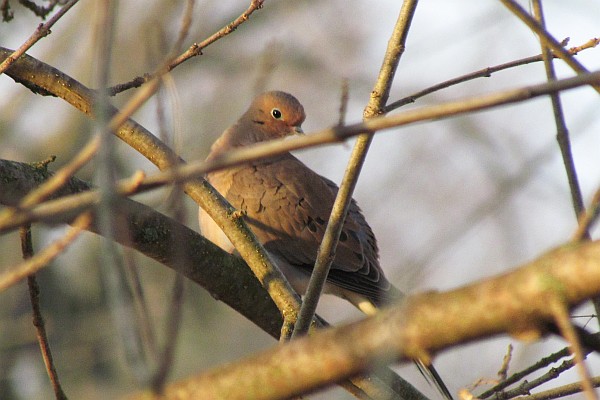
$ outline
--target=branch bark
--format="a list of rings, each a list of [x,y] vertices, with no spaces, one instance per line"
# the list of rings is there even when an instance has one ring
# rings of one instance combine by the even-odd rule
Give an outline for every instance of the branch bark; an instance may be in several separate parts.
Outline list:
[[[225,252],[193,230],[155,211],[151,208],[127,198],[122,198],[116,208],[115,220],[121,222],[118,226],[126,226],[127,230],[120,230],[112,239],[125,246],[131,247],[166,266],[178,272],[207,290],[216,299],[224,302],[275,338],[279,338],[281,325],[283,321],[280,313],[268,294],[242,259]],[[382,369],[381,373],[371,374],[368,378],[360,377],[339,383],[347,390],[361,398],[370,399],[425,399],[421,393],[389,369]],[[18,204],[24,196],[52,174],[44,167],[0,159],[0,204],[11,206]],[[91,188],[91,184],[72,177],[62,188],[50,197],[54,198],[74,193],[85,196]],[[70,213],[61,213],[51,222],[56,223],[71,223],[82,210],[74,207]],[[94,218],[89,230],[98,233]],[[173,244],[177,242],[187,243],[182,250]],[[327,323],[319,319],[322,326]]]
[[[439,293],[431,292],[409,297],[407,301],[357,323],[330,329],[276,347],[238,362],[168,386],[164,393],[164,399],[202,398],[221,399],[281,399],[313,391],[340,380],[385,364],[427,356],[431,353],[459,344],[503,334],[508,334],[531,340],[542,336],[548,323],[555,319],[547,301],[557,301],[571,308],[600,293],[600,240],[557,248],[510,272],[451,291]]]
[[[185,192],[209,214],[223,230],[242,257],[268,291],[284,318],[283,330],[291,330],[300,306],[300,298],[293,290],[287,280],[276,267],[260,243],[241,218],[235,218],[236,210],[203,178],[197,178],[186,182],[182,185]],[[23,55],[4,73],[36,93],[60,97],[90,117],[96,118],[97,98],[96,93],[62,72],[28,55]],[[183,160],[167,146],[138,123],[128,118],[122,125],[112,127],[115,135],[140,153],[162,170],[168,169],[177,164],[184,164]],[[103,110],[110,118],[118,113],[117,109],[109,105]],[[8,57],[11,51],[0,47],[0,59]]]

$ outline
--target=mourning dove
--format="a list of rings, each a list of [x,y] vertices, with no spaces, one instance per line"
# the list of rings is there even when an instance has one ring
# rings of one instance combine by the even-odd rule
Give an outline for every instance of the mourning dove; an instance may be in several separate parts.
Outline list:
[[[289,152],[210,173],[205,177],[235,208],[245,213],[245,220],[299,295],[305,293],[338,189],[336,184],[314,172]],[[323,292],[346,299],[367,314],[373,314],[377,308],[402,296],[401,292],[388,282],[379,264],[377,242],[371,229],[356,202],[352,200],[339,240],[334,259]],[[259,95],[237,122],[223,133],[212,146],[207,161],[215,158],[232,149],[301,133],[301,125],[305,119],[305,112],[299,101],[290,94],[278,90]],[[208,215],[200,210],[199,219],[202,234],[227,252],[234,253],[235,249],[223,232]],[[417,362],[422,372],[427,372],[445,397],[452,398],[448,390],[433,367]]]

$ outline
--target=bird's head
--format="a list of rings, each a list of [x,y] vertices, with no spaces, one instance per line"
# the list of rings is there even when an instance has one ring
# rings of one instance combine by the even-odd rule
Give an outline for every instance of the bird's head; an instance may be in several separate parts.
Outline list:
[[[262,94],[255,98],[243,117],[252,124],[253,130],[256,134],[255,141],[259,142],[288,136],[303,133],[301,126],[305,119],[305,113],[303,107],[295,97],[287,93],[280,91],[270,91]]]

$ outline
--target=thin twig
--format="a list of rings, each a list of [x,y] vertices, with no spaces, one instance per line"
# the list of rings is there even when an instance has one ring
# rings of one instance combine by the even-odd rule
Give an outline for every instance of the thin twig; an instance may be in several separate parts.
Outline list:
[[[597,400],[598,398],[590,381],[591,379],[589,372],[585,364],[584,359],[585,359],[584,352],[576,332],[571,323],[568,311],[566,305],[559,299],[555,298],[550,301],[550,307],[555,317],[556,324],[559,328],[562,335],[570,344],[570,348],[573,354],[582,381],[581,382],[585,395],[588,400]]]
[[[181,225],[148,207],[129,199],[122,199],[118,208],[119,220],[129,221],[129,229],[121,231],[115,239],[123,246],[133,248],[169,268],[182,274],[192,281],[202,286],[221,301],[239,312],[275,338],[280,337],[280,327],[283,319],[279,311],[255,276],[239,258],[221,250],[215,245],[202,238],[200,234],[185,226]],[[366,378],[362,377],[340,382],[342,386],[352,393],[364,392],[373,398],[380,398],[381,393],[389,393],[391,398],[399,393],[409,393],[408,398],[418,398],[418,391],[388,368],[380,368]],[[0,194],[0,201],[4,204],[13,204],[27,193],[27,188],[34,186],[40,181],[47,178],[47,173],[39,174],[28,164],[0,160],[0,170],[3,176],[20,176],[20,180],[11,180],[4,182]],[[78,191],[92,188],[89,184],[74,177],[66,190]],[[186,251],[185,258],[175,257],[173,241],[180,237]],[[319,318],[319,326],[327,326],[326,322]],[[253,302],[248,302],[248,295],[252,296]],[[96,227],[92,225],[91,230],[97,232]],[[157,246],[158,242],[165,246]]]
[[[583,213],[580,217],[578,223],[578,227],[571,240],[574,242],[577,242],[585,239],[593,225],[597,220],[600,213],[600,188],[598,188],[594,194],[587,212]],[[598,316],[596,314],[596,319]]]
[[[478,398],[483,399],[491,397],[495,399],[510,399],[519,396],[529,395],[532,390],[550,381],[554,380],[564,372],[568,371],[576,365],[575,360],[571,358],[563,361],[559,366],[550,368],[546,373],[532,380],[525,380],[518,386],[512,390],[502,391],[507,387],[516,383],[527,376],[538,370],[540,370],[560,360],[560,359],[571,355],[571,349],[567,347],[542,359],[535,364],[522,371],[518,372],[489,390],[481,394]],[[576,337],[586,339],[583,343],[586,347],[584,353],[584,357],[598,347],[594,343],[589,341],[590,337],[580,336],[583,332],[579,329]]]
[[[174,51],[179,51],[183,44],[189,33],[189,30],[192,24],[193,16],[193,12],[195,4],[195,0],[187,0],[186,7],[181,19],[180,28],[178,33],[178,37],[173,46]]]
[[[124,248],[124,260],[126,265],[125,272],[126,279],[130,282],[131,289],[134,302],[133,306],[135,311],[136,318],[135,323],[139,328],[139,333],[138,335],[141,339],[145,349],[148,349],[154,359],[158,359],[158,348],[156,335],[152,321],[151,314],[146,298],[139,271],[135,262],[134,253],[128,248]]]
[[[342,81],[340,104],[339,113],[338,126],[344,126],[345,124],[346,116],[348,107],[349,97],[349,82],[347,78],[344,78]]]
[[[176,274],[172,290],[171,303],[169,308],[171,312],[168,315],[168,319],[165,325],[166,330],[165,339],[165,344],[160,359],[159,367],[154,374],[152,381],[152,388],[155,393],[160,393],[163,389],[169,374],[173,367],[173,363],[175,355],[176,343],[177,336],[180,330],[183,308],[184,276],[180,274]]]
[[[300,299],[287,280],[275,265],[256,237],[241,218],[236,217],[236,210],[202,178],[195,181],[187,181],[183,183],[185,192],[203,208],[220,226],[259,280],[267,289],[272,299],[281,311],[285,321],[283,330],[291,329],[300,305]],[[120,112],[110,121],[109,128],[115,127],[114,134],[131,146],[161,169],[173,168],[173,160],[183,163],[174,151],[134,121],[130,119],[125,120],[121,117],[126,113]],[[74,103],[85,108],[85,112],[90,116],[94,116],[94,109],[89,107],[86,103],[87,98],[78,98]],[[87,94],[90,90],[71,78],[70,85]],[[229,25],[221,37],[230,32],[236,25]],[[29,76],[16,78],[26,82]],[[253,1],[253,5],[259,6],[263,2]],[[112,111],[117,114],[117,110],[113,108]],[[40,87],[47,86],[44,82]],[[55,79],[50,82],[51,87]]]
[[[57,400],[66,400],[67,397],[62,388],[54,363],[45,327],[45,323],[41,311],[39,299],[40,289],[35,274],[32,274],[27,277],[28,286],[33,317],[33,324],[36,329],[36,334],[46,369]],[[31,226],[29,225],[20,228],[20,234],[22,251],[24,259],[31,259],[34,255],[31,233]]]
[[[359,135],[351,156],[333,206],[323,239],[317,254],[317,258],[294,330],[293,338],[304,334],[308,331],[312,320],[328,274],[333,261],[335,252],[356,184],[373,136],[372,131],[365,131]],[[410,0],[404,2],[390,38],[381,69],[369,102],[364,113],[364,119],[368,120],[380,114],[388,99],[391,86],[400,58],[403,53],[408,32],[418,1]]]
[[[0,274],[0,291],[2,291],[27,277],[27,276],[35,273],[47,265],[54,259],[69,245],[77,238],[81,231],[89,227],[91,221],[91,217],[89,213],[85,213],[80,216],[73,222],[72,227],[65,236],[57,240],[33,257],[28,259],[17,266],[7,268],[6,272]]]
[[[257,76],[254,81],[252,93],[255,95],[259,95],[260,93],[264,92],[267,85],[268,80],[272,75],[280,60],[280,55],[282,48],[282,43],[275,41],[267,44],[264,50],[261,52]]]
[[[91,160],[98,150],[100,143],[100,137],[96,134],[68,163],[56,171],[53,176],[27,195],[19,204],[18,208],[23,210],[28,209],[37,204],[45,200],[64,186],[75,173]]]
[[[80,0],[72,0],[67,3],[51,18],[44,24],[40,24],[32,35],[16,50],[1,63],[0,64],[0,74],[4,73],[10,66],[13,63],[30,48],[42,38],[50,34],[51,33],[50,28],[76,4]]]
[[[484,68],[440,83],[400,99],[391,103],[384,108],[384,112],[387,113],[408,104],[413,103],[420,98],[430,94],[455,85],[479,78],[485,77],[489,77],[494,73],[515,67],[543,61],[543,55],[540,54],[489,67]],[[592,38],[582,45],[574,47],[568,49],[569,54],[574,55],[583,50],[596,47],[600,42],[599,38]],[[553,52],[552,58],[559,58]]]
[[[554,53],[564,61],[578,74],[584,74],[590,72],[566,50],[561,45],[555,38],[551,35],[533,18],[518,4],[513,0],[500,0],[510,11],[520,19],[535,33],[539,36],[542,41],[544,46],[551,49]],[[600,84],[591,85],[600,94]]]
[[[580,51],[585,50],[583,49],[593,48],[600,44],[600,38],[592,38],[585,43],[579,46],[573,47],[569,49],[569,53],[573,55],[575,55]],[[553,57],[557,58],[554,54]]]
[[[585,210],[581,190],[578,179],[572,152],[569,132],[565,120],[561,101],[559,93],[553,93],[549,95],[552,103],[553,111],[557,132],[556,136],[561,152],[569,184],[575,215],[578,219]],[[540,42],[544,64],[548,81],[557,81],[551,49],[546,47],[544,39],[540,35]],[[533,0],[533,8],[535,16],[541,28],[546,29],[542,5],[540,0]],[[586,237],[589,241],[589,232]]]
[[[156,393],[161,393],[173,366],[178,334],[180,330],[183,308],[184,276],[180,274],[176,274],[172,290],[171,301],[167,321],[165,325],[164,345],[158,358],[158,366],[153,374],[151,381],[151,388]],[[184,193],[180,184],[175,184],[171,193],[168,208],[172,210],[176,221],[181,224],[187,219],[183,202],[183,197]],[[166,122],[164,118],[164,108],[159,95],[157,103],[157,115],[160,134],[164,141],[167,141],[166,133],[167,129]],[[176,258],[185,259],[186,250],[184,238],[176,237],[176,233],[174,233],[174,252]],[[173,160],[174,163],[178,160]]]
[[[231,23],[227,25],[200,43],[195,43],[183,53],[172,60],[166,68],[167,72],[172,70],[182,63],[191,58],[202,54],[202,50],[218,40],[228,35],[234,31],[242,24],[247,21],[254,12],[263,6],[264,0],[252,0],[248,8]],[[108,90],[113,95],[122,92],[131,88],[138,87],[147,82],[155,78],[155,73],[146,74],[142,77],[137,77],[128,82],[114,86]]]
[[[531,395],[519,397],[519,400],[548,400],[562,398],[574,394],[580,393],[582,390],[582,382],[576,382],[570,384],[564,385]],[[600,387],[600,377],[595,377],[591,379],[591,383],[595,388]]]
[[[553,380],[555,380],[564,372],[569,370],[575,366],[575,363],[573,359],[569,359],[564,361],[557,367],[550,368],[546,373],[534,379],[529,380],[525,380],[522,382],[515,388],[498,393],[493,393],[493,399],[511,399],[520,396],[530,394],[532,390]]]
[[[17,207],[24,209],[30,208],[34,205],[46,199],[59,189],[81,168],[95,156],[99,149],[101,140],[100,136],[96,135],[86,144],[70,162],[54,173],[53,177],[46,181],[36,189],[27,195]],[[191,15],[193,8],[194,0],[188,0],[188,5],[182,21],[179,36],[174,48],[178,49],[185,38],[189,29],[191,22]],[[130,108],[130,106],[126,106],[131,114],[136,108]],[[138,98],[136,103],[138,107],[142,104]],[[123,113],[121,117],[129,114]]]
[[[108,126],[110,130],[116,130],[148,100],[159,88],[163,77],[170,71],[169,64],[172,62],[188,34],[192,19],[194,0],[188,0],[186,8],[183,14],[177,39],[169,53],[159,65],[159,66],[151,75],[146,85],[136,92],[134,96],[128,100],[126,104],[120,108],[116,114],[112,118]],[[114,90],[110,88],[106,90],[109,95],[114,95]]]
[[[570,135],[565,120],[561,101],[559,93],[553,93],[549,95],[552,103],[553,113],[557,131],[556,137],[560,149],[568,180],[575,217],[579,220],[585,212],[585,208],[571,147]],[[557,77],[555,71],[550,48],[546,46],[547,41],[545,41],[543,36],[539,35],[540,42],[547,78],[550,81],[556,81]],[[542,4],[540,0],[533,0],[533,10],[535,18],[541,28],[545,31],[546,27]],[[592,300],[596,314],[600,314],[600,297]],[[590,240],[591,238],[589,231],[583,231],[581,238],[584,240]],[[586,225],[578,225],[580,227]]]
[[[101,196],[95,214],[98,231],[102,236],[100,258],[102,265],[100,271],[105,284],[107,307],[112,318],[112,323],[118,334],[121,348],[124,352],[126,364],[137,379],[142,382],[147,381],[150,369],[147,363],[143,347],[143,340],[135,325],[129,322],[135,320],[134,300],[132,290],[126,278],[126,269],[122,254],[118,249],[115,238],[120,231],[126,230],[125,223],[117,217],[118,197],[114,185],[116,180],[115,157],[116,139],[113,134],[114,129],[111,125],[119,114],[115,116],[105,89],[110,79],[110,68],[112,62],[115,33],[115,21],[117,17],[116,1],[110,0],[96,4],[98,8],[95,17],[96,48],[95,61],[98,66],[97,70],[96,85],[101,89],[96,92],[94,108],[96,134],[100,136],[101,142],[98,152],[98,166],[95,172],[96,182],[100,188]]]
[[[61,188],[68,180],[73,175],[96,155],[100,146],[100,136],[94,136],[67,165],[55,172],[54,176],[28,195],[19,206],[21,208],[29,208],[47,198],[53,193]],[[115,125],[122,121],[123,118],[132,114],[152,93],[145,93],[145,97],[136,97],[128,102],[120,115],[114,117],[115,121],[111,121],[111,129],[115,129]],[[193,7],[193,0],[188,0],[188,4],[182,22],[178,39],[174,47],[176,50],[180,47],[188,32],[191,21],[191,14]],[[73,4],[78,0],[72,2]]]
[[[231,151],[219,158],[209,162],[201,161],[178,166],[176,171],[166,170],[148,177],[141,182],[137,180],[133,185],[129,179],[118,183],[116,191],[121,195],[129,195],[157,188],[169,183],[189,180],[209,172],[273,155],[329,143],[337,143],[365,131],[373,132],[432,119],[438,119],[491,108],[501,105],[514,103],[530,99],[561,90],[565,90],[595,82],[600,82],[600,71],[590,74],[497,93],[407,111],[393,115],[379,117],[360,123],[339,127],[330,128],[310,134],[288,138],[287,140],[276,140],[242,148]],[[11,211],[9,216],[6,210],[0,213],[0,233],[17,227],[25,223],[51,219],[55,216],[71,212],[75,209],[90,207],[98,201],[97,194],[87,192],[51,201],[25,212]]]
[[[491,337],[510,332],[520,334],[544,329],[545,321],[552,321],[552,316],[547,303],[548,296],[554,296],[558,286],[570,308],[598,292],[600,288],[600,270],[596,267],[600,252],[600,242],[587,242],[562,247],[544,255],[528,265],[513,271],[445,293],[430,292],[410,297],[406,303],[384,310],[378,315],[346,326],[322,331],[226,366],[210,371],[167,388],[165,396],[195,396],[199,398],[215,398],[219,395],[230,399],[234,390],[244,394],[252,393],[254,398],[282,398],[324,387],[325,382],[338,381],[345,376],[353,376],[363,370],[355,361],[368,368],[390,360],[405,360],[418,355],[423,345],[432,350],[440,350],[449,344],[464,344],[482,336]],[[273,373],[277,374],[280,385],[269,385]],[[499,307],[505,298],[514,299],[509,307]],[[429,312],[439,307],[439,312]],[[461,311],[457,317],[456,309]],[[265,397],[260,397],[259,390]],[[486,317],[482,323],[483,313]]]
[[[513,348],[512,344],[509,344],[507,350],[507,351],[503,359],[502,365],[500,369],[497,374],[499,378],[500,381],[504,381],[507,379],[508,371],[512,357]]]
[[[548,356],[540,360],[531,366],[523,370],[518,372],[503,380],[493,387],[478,396],[478,398],[483,399],[490,397],[499,392],[500,392],[509,386],[514,384],[534,372],[540,370],[561,359],[567,357],[571,354],[569,348],[563,348],[563,349]]]

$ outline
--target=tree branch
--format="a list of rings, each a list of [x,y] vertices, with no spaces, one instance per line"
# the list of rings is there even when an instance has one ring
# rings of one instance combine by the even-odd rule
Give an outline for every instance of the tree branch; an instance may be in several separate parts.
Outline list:
[[[242,257],[271,295],[284,317],[284,329],[290,329],[295,319],[300,306],[299,296],[294,292],[289,283],[274,264],[267,253],[243,220],[235,217],[237,212],[203,177],[183,182],[184,191],[211,216],[223,230]],[[95,92],[58,70],[27,55],[22,55],[5,73],[12,78],[37,93],[58,96],[89,116],[95,118],[96,100]],[[173,167],[173,162],[184,163],[182,159],[167,146],[138,123],[128,118],[121,126],[113,126],[115,135],[132,147],[162,170]],[[118,115],[118,110],[110,105],[104,111],[110,116]],[[9,50],[0,48],[0,59],[11,54]]]
[[[206,289],[216,299],[224,302],[275,338],[279,338],[282,318],[277,308],[267,293],[242,259],[225,252],[196,232],[140,203],[124,198],[118,203],[116,220],[125,225],[127,229],[119,230],[113,239],[122,245],[133,248],[149,257],[174,270]],[[51,175],[46,169],[19,162],[0,160],[0,204],[11,205],[18,204],[25,195]],[[380,373],[373,374],[366,378],[360,377],[339,383],[351,393],[362,393],[362,398],[409,399],[422,399],[420,392],[390,370],[385,369]],[[86,196],[91,186],[87,183],[76,178],[72,178],[52,197],[63,196],[69,193],[83,192],[78,196]],[[77,209],[69,214],[64,213],[54,218],[53,223],[71,223],[80,211]],[[88,230],[98,234],[95,218]],[[183,249],[175,245],[176,241],[186,243]],[[321,327],[327,324],[319,319]]]
[[[328,221],[324,235],[317,254],[317,259],[311,276],[298,319],[294,328],[294,336],[302,335],[308,331],[311,322],[333,261],[335,252],[343,226],[358,179],[373,137],[373,133],[366,133],[358,136],[347,166]],[[417,6],[418,0],[409,0],[404,2],[393,30],[375,86],[371,94],[370,100],[364,111],[364,118],[367,120],[380,114],[388,99],[391,86],[401,56],[404,50],[409,28]]]
[[[507,334],[532,340],[544,334],[546,325],[554,319],[553,311],[548,309],[548,301],[564,301],[570,308],[600,293],[600,242],[587,242],[557,248],[510,272],[454,290],[442,293],[430,292],[409,297],[406,302],[388,309],[359,322],[318,332],[311,336],[298,339],[229,365],[214,369],[198,376],[167,386],[164,395],[166,399],[187,398],[234,399],[238,398],[279,399],[310,392],[380,365],[412,359],[456,345],[502,334]]]
[[[154,188],[169,183],[186,181],[202,175],[207,172],[290,151],[330,143],[337,143],[366,131],[372,132],[434,119],[438,119],[487,109],[501,105],[516,103],[552,93],[594,83],[600,83],[600,70],[592,73],[571,78],[475,97],[407,111],[389,116],[376,117],[367,121],[342,127],[336,126],[307,135],[272,141],[231,151],[221,157],[210,162],[197,162],[187,165],[178,165],[176,171],[167,170],[148,178],[136,185],[134,190],[127,184],[119,189],[122,193],[131,194]],[[36,93],[61,97],[89,116],[93,93],[63,73],[26,55],[17,64],[19,68],[14,70],[10,68],[7,74]],[[141,131],[144,135],[136,137],[135,147],[163,169],[169,168],[168,160],[152,155],[153,149],[165,150],[166,146],[159,141],[137,123],[130,121],[118,133],[123,136],[135,135]],[[221,210],[220,197],[205,187],[190,195],[194,198],[201,198],[203,202],[218,203]],[[16,225],[4,220],[1,224],[0,231],[15,228],[26,222],[34,222],[33,213],[29,216],[19,215],[14,221],[19,221]],[[233,210],[228,208],[223,217],[229,227],[232,222],[226,220]],[[0,59],[10,54],[9,50],[0,48]],[[88,205],[95,201],[90,195]]]

